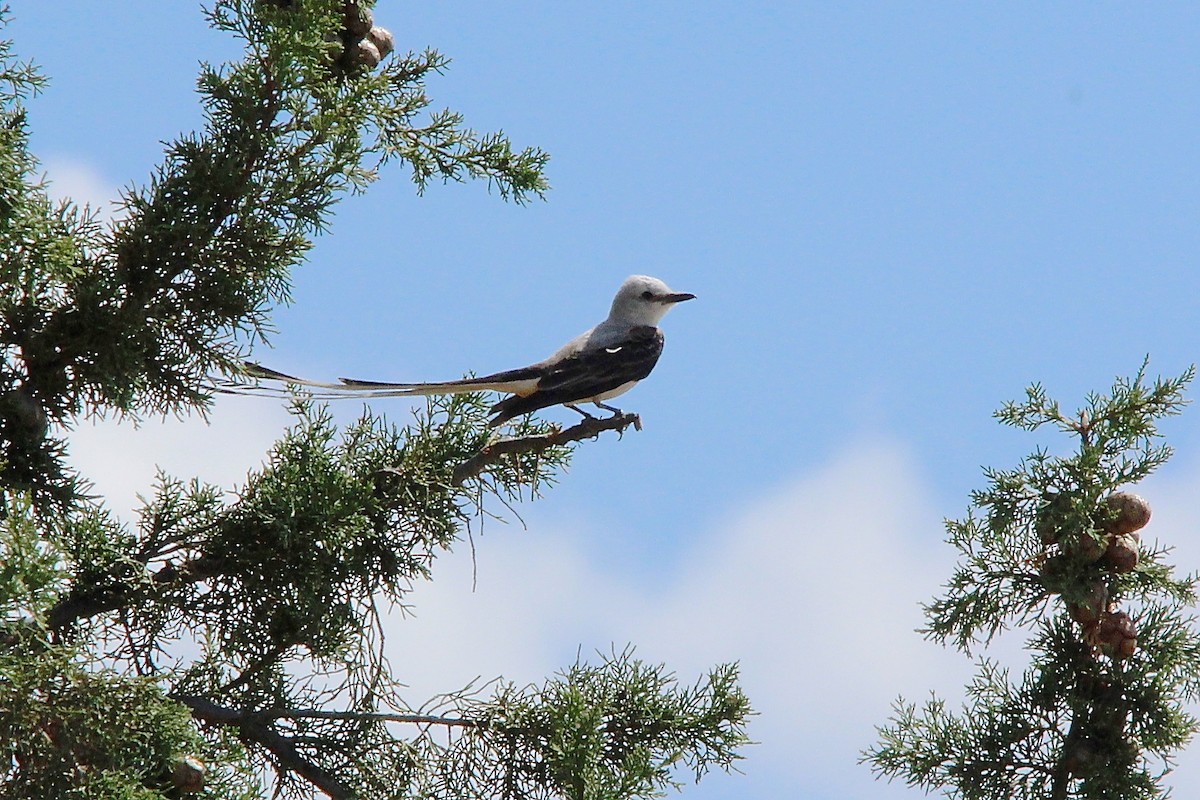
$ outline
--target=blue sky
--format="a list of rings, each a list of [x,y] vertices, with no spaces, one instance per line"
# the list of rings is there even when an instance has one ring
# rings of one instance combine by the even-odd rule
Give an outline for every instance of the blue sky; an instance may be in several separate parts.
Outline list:
[[[429,87],[436,105],[457,108],[476,126],[550,151],[548,202],[508,206],[480,185],[433,186],[419,199],[400,168],[385,174],[366,196],[348,199],[296,278],[295,304],[276,315],[275,349],[254,356],[296,374],[423,381],[516,366],[541,357],[600,318],[625,275],[647,272],[699,297],[665,319],[666,351],[653,376],[620,402],[644,415],[645,431],[584,446],[559,489],[521,512],[530,527],[487,528],[474,595],[460,553],[447,560],[443,580],[416,596],[421,618],[396,632],[462,654],[466,672],[534,680],[575,653],[635,640],[649,657],[671,659],[685,677],[718,659],[741,658],[760,717],[745,777],[688,791],[690,797],[917,797],[919,793],[876,784],[852,761],[897,693],[955,692],[964,666],[910,632],[950,567],[939,519],[962,514],[981,465],[1007,466],[1046,439],[1001,429],[990,413],[1035,380],[1068,405],[1134,371],[1148,353],[1153,373],[1176,374],[1197,359],[1200,84],[1200,8],[1187,3],[925,4],[607,3],[382,3],[375,14],[403,49],[434,45],[455,60]],[[200,120],[192,88],[197,60],[233,57],[234,44],[206,28],[194,3],[17,2],[9,35],[53,80],[31,109],[35,149],[60,192],[101,201],[149,174],[167,140]],[[127,456],[236,481],[283,423],[265,399],[222,402],[210,430],[146,427],[134,448],[125,429],[81,429],[75,449],[82,464],[106,470],[103,444],[118,442]],[[1155,485],[1156,535],[1177,545],[1182,569],[1200,566],[1190,503],[1200,476],[1200,428],[1193,412],[1165,426],[1178,454]],[[444,632],[467,627],[481,637],[452,647]],[[1186,755],[1177,792],[1200,782]],[[113,497],[132,496],[133,462]],[[524,633],[480,646],[489,629]],[[813,629],[834,646],[808,650]],[[445,665],[425,668],[430,687]]]

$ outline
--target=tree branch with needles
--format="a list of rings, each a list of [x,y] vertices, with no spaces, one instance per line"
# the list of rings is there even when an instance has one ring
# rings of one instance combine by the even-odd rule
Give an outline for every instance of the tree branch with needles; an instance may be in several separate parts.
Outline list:
[[[177,561],[168,561],[140,582],[121,578],[78,585],[60,599],[47,614],[47,626],[54,631],[62,631],[78,621],[124,608],[141,599],[143,593],[160,591],[213,578],[237,567],[221,558],[206,554],[202,553]],[[597,437],[607,431],[617,431],[620,435],[631,426],[640,431],[641,418],[635,413],[621,413],[605,418],[587,417],[574,426],[545,433],[497,440],[488,444],[453,468],[451,484],[458,488],[509,456],[540,452],[569,443]],[[220,525],[211,521],[204,526],[209,533]],[[384,468],[379,472],[401,474],[399,468]]]

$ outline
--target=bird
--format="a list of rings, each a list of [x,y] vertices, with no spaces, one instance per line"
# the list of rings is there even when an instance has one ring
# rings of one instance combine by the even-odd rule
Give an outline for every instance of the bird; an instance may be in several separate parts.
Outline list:
[[[510,395],[491,406],[489,426],[494,428],[520,415],[561,404],[589,418],[596,418],[579,406],[587,402],[616,416],[624,412],[604,402],[622,395],[651,373],[661,354],[665,340],[658,323],[675,304],[696,298],[692,293],[672,291],[662,279],[636,274],[622,281],[605,320],[567,342],[549,357],[527,366],[480,376],[440,382],[402,383],[340,378],[338,383],[311,381],[286,374],[249,361],[243,365],[244,377],[322,389],[319,398],[428,396],[483,391],[493,391]],[[263,387],[237,384],[221,389],[230,393],[253,394]]]

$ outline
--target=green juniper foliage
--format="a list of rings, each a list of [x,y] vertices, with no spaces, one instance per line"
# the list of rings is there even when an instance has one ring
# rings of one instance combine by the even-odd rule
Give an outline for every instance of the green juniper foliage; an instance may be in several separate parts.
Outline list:
[[[1013,470],[985,470],[989,488],[974,493],[966,519],[948,522],[949,541],[962,555],[943,596],[926,607],[928,638],[970,654],[1012,625],[1029,630],[1030,665],[1018,679],[991,659],[981,658],[962,710],[956,713],[935,696],[920,705],[900,700],[877,744],[863,755],[877,773],[964,800],[1135,800],[1166,797],[1164,781],[1173,757],[1196,733],[1199,724],[1184,708],[1200,691],[1200,633],[1189,609],[1196,599],[1197,577],[1176,578],[1165,560],[1167,549],[1141,542],[1136,531],[1150,516],[1144,500],[1123,490],[1143,479],[1172,455],[1156,430],[1158,419],[1180,412],[1193,369],[1176,379],[1147,381],[1144,365],[1132,380],[1118,380],[1109,394],[1088,396],[1085,408],[1069,416],[1035,384],[1022,402],[1006,404],[996,415],[1005,424],[1031,432],[1047,425],[1075,439],[1076,451],[1064,456],[1040,448]]]
[[[339,196],[365,189],[389,162],[405,163],[420,191],[432,180],[483,179],[503,197],[522,203],[545,192],[544,152],[514,149],[503,135],[474,133],[455,112],[430,112],[424,81],[448,62],[434,50],[361,60],[371,3],[354,0],[218,0],[207,13],[210,24],[243,40],[246,56],[238,63],[202,67],[198,87],[205,111],[204,130],[174,140],[147,185],[126,189],[116,222],[102,224],[93,210],[49,201],[30,153],[23,104],[43,86],[40,75],[0,44],[0,545],[0,799],[158,800],[196,789],[193,758],[205,764],[201,797],[457,798],[462,797],[630,798],[656,796],[687,769],[698,779],[711,767],[732,768],[750,711],[729,664],[690,687],[626,652],[576,664],[538,688],[499,683],[444,695],[430,708],[408,707],[399,693],[405,665],[383,660],[383,609],[404,602],[413,582],[429,578],[431,562],[493,509],[533,499],[562,474],[574,445],[546,439],[553,426],[532,417],[515,422],[512,433],[540,445],[488,459],[487,401],[479,394],[433,399],[403,428],[371,413],[339,431],[324,408],[296,399],[293,424],[241,486],[231,490],[161,474],[132,525],[111,513],[63,463],[70,426],[88,416],[204,413],[212,394],[211,377],[230,373],[269,331],[269,311],[288,298],[290,269],[301,263]]]

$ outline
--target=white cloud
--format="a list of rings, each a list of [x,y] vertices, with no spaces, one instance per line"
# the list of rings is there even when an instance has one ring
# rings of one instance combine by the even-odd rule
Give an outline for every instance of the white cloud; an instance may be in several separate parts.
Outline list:
[[[896,694],[917,695],[962,684],[970,669],[964,658],[923,641],[913,630],[922,623],[918,603],[930,599],[947,573],[951,558],[940,550],[941,526],[907,458],[894,447],[872,446],[851,449],[818,473],[789,482],[704,538],[684,558],[683,568],[636,586],[589,564],[567,530],[490,535],[479,546],[479,588],[471,594],[469,554],[463,549],[439,563],[434,582],[419,586],[412,596],[418,618],[394,622],[388,643],[399,677],[411,682],[414,700],[482,675],[502,674],[518,682],[535,681],[570,661],[578,645],[587,653],[632,641],[646,660],[667,662],[687,682],[718,662],[740,660],[744,687],[760,714],[750,732],[762,744],[749,749],[744,776],[727,780],[716,776],[688,794],[693,797],[794,795],[844,797],[888,792],[856,763],[859,751],[874,742],[874,725],[884,721]]]
[[[46,159],[42,165],[46,177],[48,195],[55,200],[70,199],[79,206],[88,205],[94,211],[98,212],[101,220],[107,222],[115,218],[117,209],[114,203],[119,195],[117,187],[105,178],[96,167],[85,161],[69,156],[55,156]]]
[[[242,482],[249,470],[258,466],[270,445],[276,440],[290,420],[282,403],[259,398],[221,397],[216,401],[208,423],[196,415],[186,418],[151,418],[136,427],[131,423],[108,420],[94,422],[80,421],[77,428],[69,433],[69,461],[85,477],[94,483],[97,492],[107,498],[112,509],[129,520],[133,518],[132,511],[139,505],[138,494],[149,495],[158,468],[185,480],[193,477],[230,488]]]
[[[856,792],[879,793],[865,769],[855,764],[860,749],[874,742],[874,725],[882,723],[897,693],[918,697],[932,687],[951,694],[969,665],[964,658],[926,642],[913,630],[923,623],[919,604],[933,597],[951,564],[949,550],[940,544],[942,525],[915,473],[914,464],[894,447],[875,446],[852,449],[814,475],[792,481],[730,525],[694,557],[686,575],[644,635],[669,630],[671,658],[698,668],[707,661],[741,659],[747,690],[762,714],[754,729],[766,770],[808,793],[824,790],[842,798]]]

